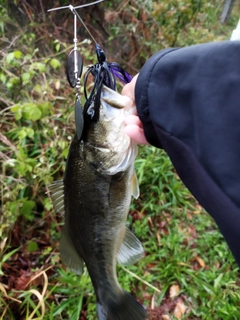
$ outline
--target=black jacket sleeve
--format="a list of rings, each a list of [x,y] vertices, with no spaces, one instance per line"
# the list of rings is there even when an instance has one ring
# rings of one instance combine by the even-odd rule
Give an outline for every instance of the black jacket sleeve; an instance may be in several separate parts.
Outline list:
[[[163,50],[152,56],[145,64],[140,72],[135,89],[135,97],[139,116],[143,124],[145,135],[149,143],[166,151],[182,181],[199,202],[214,219],[227,242],[238,264],[240,265],[240,42],[236,41],[223,41],[225,42],[201,44],[183,48]]]

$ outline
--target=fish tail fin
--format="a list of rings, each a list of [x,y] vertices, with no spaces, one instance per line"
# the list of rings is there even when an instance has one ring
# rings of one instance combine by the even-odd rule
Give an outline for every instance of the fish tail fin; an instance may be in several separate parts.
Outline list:
[[[110,301],[105,305],[104,305],[99,302],[97,305],[98,319],[101,320],[145,320],[147,317],[147,313],[146,311],[141,304],[136,301],[133,296],[126,292],[123,292],[123,293],[120,298],[116,301],[112,300]]]

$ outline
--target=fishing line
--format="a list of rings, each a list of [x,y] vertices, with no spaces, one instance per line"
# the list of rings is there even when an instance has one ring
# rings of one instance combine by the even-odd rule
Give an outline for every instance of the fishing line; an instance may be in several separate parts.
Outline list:
[[[82,24],[85,28],[96,45],[97,45],[97,43],[95,39],[86,25],[78,13],[75,9],[77,8],[75,6],[74,11],[74,12],[78,18],[81,22]],[[104,0],[100,0],[102,1]]]

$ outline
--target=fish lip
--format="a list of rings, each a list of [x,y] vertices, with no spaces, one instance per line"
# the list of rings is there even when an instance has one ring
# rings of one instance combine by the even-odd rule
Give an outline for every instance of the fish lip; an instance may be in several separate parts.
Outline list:
[[[95,146],[94,148],[102,152],[108,153],[112,152],[111,151],[109,148],[100,146]]]
[[[109,152],[111,151],[110,147],[102,144],[94,144],[94,145],[89,142],[86,142],[86,146],[88,146],[88,147],[96,149],[101,151],[101,150],[105,152]]]

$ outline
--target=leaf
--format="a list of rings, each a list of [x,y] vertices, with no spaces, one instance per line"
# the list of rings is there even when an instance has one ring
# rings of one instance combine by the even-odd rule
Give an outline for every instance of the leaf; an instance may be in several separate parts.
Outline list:
[[[59,67],[61,67],[61,62],[57,59],[54,58],[50,60],[50,65],[55,69]]]
[[[172,299],[176,297],[177,296],[178,296],[180,289],[179,285],[173,285],[170,287],[169,294],[170,298]]]
[[[38,120],[42,117],[42,113],[41,110],[34,104],[28,103],[23,106],[23,117],[28,120],[32,120],[34,121]]]
[[[11,112],[13,112],[15,116],[16,120],[20,120],[22,117],[22,106],[20,105],[13,105],[15,106],[11,107]]]
[[[59,90],[60,88],[60,83],[61,85],[60,80],[56,80],[55,85],[56,90]]]
[[[31,74],[28,72],[26,72],[22,74],[22,81],[25,83],[29,81],[31,77]]]
[[[173,314],[177,319],[181,319],[182,317],[185,313],[187,308],[186,307],[184,303],[181,299],[179,299],[174,310]]]
[[[56,52],[59,52],[60,48],[60,44],[58,42],[55,47]]]
[[[5,254],[4,255],[2,258],[2,262],[6,262],[11,256],[19,250],[19,248],[17,248]]]
[[[5,84],[6,83],[6,79],[7,79],[5,75],[2,73],[1,75],[0,73],[0,78],[1,82]]]
[[[3,34],[4,32],[4,22],[2,21],[0,21],[0,29]]]
[[[38,84],[34,86],[33,90],[37,93],[41,94],[43,91],[43,86],[39,84]]]
[[[220,287],[219,286],[220,284],[224,274],[222,273],[220,273],[216,279],[214,281],[214,288]]]
[[[52,110],[53,110],[53,106],[51,102],[47,101],[44,102],[40,104],[38,104],[38,107],[42,113],[43,118],[44,117],[50,115]]]
[[[171,320],[171,318],[167,315],[162,315],[162,320]]]
[[[30,120],[31,119],[31,115],[32,109],[36,107],[36,105],[32,103],[27,103],[23,105],[22,108],[23,118],[28,119],[26,120]]]
[[[24,200],[21,210],[21,214],[31,221],[32,220],[33,220],[32,210],[35,206],[35,202],[31,200],[26,200],[25,202]]]
[[[33,252],[38,250],[38,246],[37,242],[33,241],[30,241],[28,245],[27,249],[29,252]]]
[[[19,130],[18,134],[18,138],[21,140],[25,138],[27,135],[25,128],[21,129],[23,130]]]
[[[39,70],[41,72],[45,72],[46,70],[46,65],[42,63],[38,62],[35,64],[37,70]]]
[[[15,214],[19,212],[19,202],[17,199],[16,201],[12,201],[9,206],[9,209],[11,213],[15,213]]]
[[[44,208],[49,211],[53,208],[53,205],[49,198],[45,198],[44,201]]]
[[[27,171],[26,164],[23,162],[18,161],[16,165],[16,169],[19,173],[19,174],[23,176],[25,175]]]
[[[14,52],[10,52],[7,56],[6,59],[6,61],[9,65],[14,59]]]
[[[42,113],[40,109],[36,107],[32,109],[31,116],[31,120],[37,121],[38,120],[42,117]]]
[[[19,59],[21,58],[22,54],[22,52],[18,50],[14,51],[14,58]]]
[[[26,133],[29,138],[33,138],[34,136],[34,130],[31,128],[27,127],[26,129]]]
[[[203,259],[198,256],[196,256],[195,259],[203,269],[204,268],[206,267],[205,261],[204,263]]]

